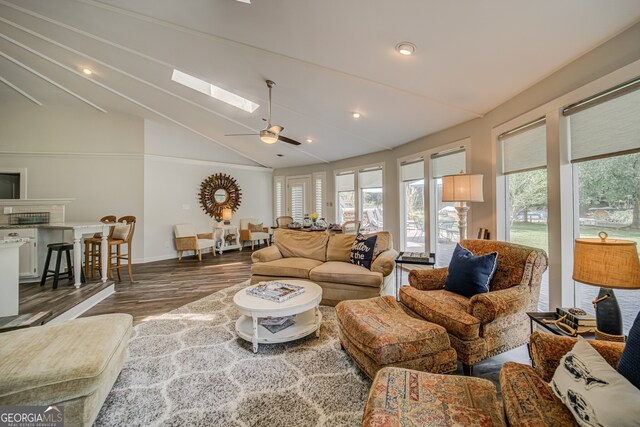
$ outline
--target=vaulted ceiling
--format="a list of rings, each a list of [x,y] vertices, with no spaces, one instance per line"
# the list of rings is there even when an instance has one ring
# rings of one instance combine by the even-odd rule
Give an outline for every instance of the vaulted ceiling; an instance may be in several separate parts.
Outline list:
[[[234,0],[0,0],[0,99],[4,102],[34,102],[46,105],[76,105],[104,112],[123,112],[173,124],[243,156],[249,164],[282,167],[332,161],[391,148],[482,115],[640,20],[639,0],[523,0],[445,1],[433,0],[252,0],[251,5]],[[248,113],[170,81],[173,69],[178,69],[260,104],[255,113]],[[253,133],[264,127],[263,117],[267,116],[266,78],[277,82],[273,94],[273,123],[285,126],[284,135],[304,143],[299,148],[280,142],[273,145],[262,144],[257,137],[227,137],[228,133]],[[401,41],[412,41],[418,48],[413,56],[403,57],[393,49]],[[95,72],[90,77],[81,72],[86,66]],[[362,113],[359,119],[352,118],[353,111]]]

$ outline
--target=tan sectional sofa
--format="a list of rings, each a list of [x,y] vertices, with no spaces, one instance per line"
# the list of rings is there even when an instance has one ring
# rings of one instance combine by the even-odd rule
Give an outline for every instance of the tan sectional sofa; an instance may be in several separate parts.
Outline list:
[[[274,233],[275,245],[256,251],[252,254],[251,283],[280,279],[307,279],[323,287],[323,305],[334,305],[343,300],[369,298],[380,295],[394,295],[393,274],[397,252],[393,249],[392,238],[389,232],[377,232],[378,237],[374,251],[374,259],[370,270],[350,263],[350,253],[355,236],[342,234],[329,235],[322,232],[308,232],[284,229],[276,229]]]

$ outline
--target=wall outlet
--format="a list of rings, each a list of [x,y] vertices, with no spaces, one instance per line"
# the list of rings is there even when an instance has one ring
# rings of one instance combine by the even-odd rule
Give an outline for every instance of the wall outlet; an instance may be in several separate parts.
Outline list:
[[[4,207],[4,214],[12,214],[13,212],[13,207]]]

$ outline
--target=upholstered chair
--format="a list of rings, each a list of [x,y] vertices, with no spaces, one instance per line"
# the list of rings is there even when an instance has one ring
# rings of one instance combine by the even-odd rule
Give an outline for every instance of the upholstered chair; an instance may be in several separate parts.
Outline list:
[[[178,253],[178,259],[181,260],[184,251],[194,251],[198,256],[198,260],[202,261],[202,250],[210,248],[212,249],[212,256],[215,256],[215,242],[213,233],[197,233],[194,225],[190,224],[179,224],[174,226],[175,242]]]
[[[407,307],[422,317],[445,328],[467,375],[472,375],[473,364],[527,343],[530,333],[530,326],[526,312],[537,310],[542,275],[548,266],[547,255],[543,250],[506,242],[482,240],[464,240],[459,244],[476,255],[482,255],[494,252],[498,253],[497,269],[490,283],[490,291],[469,298],[443,289],[449,268],[441,268],[430,270],[412,270],[409,275],[410,286],[401,287],[399,295],[401,302]]]
[[[256,241],[264,240],[268,246],[270,243],[270,239],[269,228],[262,226],[262,223],[258,219],[252,218],[244,218],[240,220],[240,241],[243,248],[245,243],[251,241],[251,249],[254,250],[254,245]]]
[[[280,216],[276,218],[276,226],[279,228],[284,228],[288,226],[290,224],[294,222],[293,217],[289,216]]]
[[[347,221],[342,224],[342,232],[345,234],[358,234],[360,230],[361,222],[357,220],[352,220],[354,221]]]

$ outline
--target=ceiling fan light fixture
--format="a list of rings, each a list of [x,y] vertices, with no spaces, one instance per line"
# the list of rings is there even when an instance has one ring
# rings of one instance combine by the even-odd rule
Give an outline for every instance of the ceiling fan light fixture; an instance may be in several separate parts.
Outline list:
[[[277,142],[278,140],[278,135],[275,134],[266,130],[261,130],[260,133],[260,137],[261,141],[267,144],[273,144]]]
[[[402,55],[406,56],[410,56],[411,55],[415,52],[416,48],[416,47],[413,43],[409,42],[401,42],[396,45],[395,50]]]

